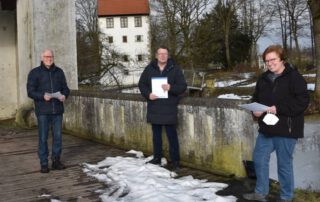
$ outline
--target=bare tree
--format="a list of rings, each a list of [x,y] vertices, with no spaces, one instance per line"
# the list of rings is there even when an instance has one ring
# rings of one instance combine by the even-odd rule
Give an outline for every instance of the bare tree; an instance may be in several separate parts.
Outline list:
[[[288,21],[288,13],[285,9],[284,11],[281,6],[279,1],[278,0],[274,0],[273,2],[276,7],[276,8],[278,15],[280,23],[281,34],[282,40],[282,45],[284,49],[284,50],[288,51],[288,44],[287,46],[288,38],[288,31],[287,27]]]
[[[290,54],[294,49],[297,54],[297,62],[298,66],[301,66],[301,50],[299,40],[299,36],[303,35],[303,31],[307,24],[310,22],[308,16],[308,6],[306,1],[296,0],[279,0],[274,1],[278,7],[278,10],[280,18],[280,23],[285,23],[281,24],[282,30],[284,47],[288,52]],[[289,46],[290,52],[287,48],[287,39],[289,39]],[[287,33],[289,34],[289,38],[287,38]],[[294,42],[294,48],[292,47]]]
[[[76,13],[78,22],[82,25],[83,30],[81,31],[93,32],[91,33],[96,33],[99,31],[98,22],[97,4],[97,0],[76,0]]]
[[[317,68],[316,80],[315,85],[315,93],[319,103],[320,101],[320,0],[308,0],[308,5],[309,5],[312,17],[313,27],[314,45],[315,49],[315,53],[316,57],[315,59],[316,63],[315,64]]]
[[[193,67],[191,58],[192,50],[191,52],[192,44],[192,34],[194,27],[194,25],[198,23],[201,17],[204,13],[211,0],[157,0],[157,12],[159,16],[158,21],[158,30],[161,30],[166,33],[167,45],[171,48],[171,53],[174,57],[178,59],[180,58],[184,60],[185,64],[188,64],[192,69]],[[161,33],[156,33],[161,35]]]
[[[261,37],[266,34],[267,28],[270,24],[272,22],[272,18],[275,12],[271,5],[269,1],[261,0],[248,0],[243,3],[241,8],[242,20],[242,26],[244,30],[244,33],[250,36],[252,44],[250,50],[250,66],[253,67],[257,67],[258,65],[257,50],[257,42],[260,38]]]
[[[227,68],[232,68],[231,64],[232,64],[231,60],[230,49],[230,33],[232,22],[232,16],[234,12],[236,12],[245,1],[246,0],[218,0],[218,7],[220,7],[220,9],[217,9],[220,11],[219,15],[221,16],[223,33],[224,34],[224,38],[225,52],[226,56]]]
[[[97,0],[77,0],[76,3],[77,41],[77,47],[79,78],[85,78],[89,74],[99,71],[101,63],[100,62],[100,49],[99,30],[98,25],[97,4]]]

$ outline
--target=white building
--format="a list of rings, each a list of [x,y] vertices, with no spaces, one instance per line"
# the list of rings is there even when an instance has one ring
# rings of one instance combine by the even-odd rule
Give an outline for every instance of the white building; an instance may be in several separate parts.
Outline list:
[[[150,59],[150,21],[149,16],[150,12],[148,0],[98,0],[98,13],[100,30],[105,34],[106,40],[109,46],[119,53],[123,55],[122,59],[124,65],[129,72],[142,68],[146,66]]]

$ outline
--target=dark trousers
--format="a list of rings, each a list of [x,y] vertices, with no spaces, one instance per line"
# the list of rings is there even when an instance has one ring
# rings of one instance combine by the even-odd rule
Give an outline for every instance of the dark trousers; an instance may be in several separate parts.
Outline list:
[[[164,126],[166,130],[166,133],[169,144],[169,153],[171,161],[178,161],[180,160],[179,149],[179,145],[177,133],[176,129],[176,125],[164,125],[152,124],[153,138],[153,152],[154,158],[159,158],[161,159],[163,155],[162,154],[162,126]]]
[[[50,127],[51,125],[53,134],[52,143],[52,151],[51,158],[54,159],[59,159],[61,154],[62,148],[62,122],[63,116],[59,114],[60,115],[39,115],[37,116],[38,122],[39,140],[38,145],[38,154],[40,161],[41,166],[47,166],[48,164],[48,157],[49,153],[47,139],[48,141],[48,135]]]

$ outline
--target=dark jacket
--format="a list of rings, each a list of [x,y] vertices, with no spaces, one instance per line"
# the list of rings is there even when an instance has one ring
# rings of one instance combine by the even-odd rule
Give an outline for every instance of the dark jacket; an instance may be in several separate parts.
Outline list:
[[[177,124],[177,107],[179,99],[179,95],[185,92],[187,85],[183,74],[181,70],[173,61],[174,60],[169,59],[166,66],[161,73],[159,68],[157,60],[152,61],[145,69],[142,74],[139,81],[139,88],[142,95],[144,97],[147,99],[147,121],[153,124],[159,124],[163,125],[168,124]],[[170,85],[170,89],[168,92],[168,99],[163,99],[149,100],[149,95],[152,91],[151,80],[152,77],[168,77],[168,82]]]
[[[70,91],[67,85],[65,76],[63,70],[53,64],[48,70],[41,61],[41,65],[31,70],[28,76],[27,84],[27,88],[28,96],[34,100],[35,106],[35,111],[37,115],[56,114],[63,114],[64,110],[63,102],[53,97],[50,101],[44,101],[44,93],[54,93],[58,91],[66,97],[68,97]]]
[[[277,110],[277,115],[280,121],[274,125],[267,125],[262,121],[265,115],[265,113],[260,117],[258,118],[259,128],[259,132],[260,132],[267,136],[279,136],[293,138],[301,138],[305,135],[303,134],[304,126],[304,112],[307,107],[309,103],[309,94],[307,90],[307,86],[306,82],[300,73],[289,64],[285,64],[285,68],[283,72],[280,76],[276,78],[274,82],[269,79],[268,74],[273,73],[269,71],[264,72],[260,77],[257,82],[255,92],[253,96],[253,101],[269,106],[275,105]]]

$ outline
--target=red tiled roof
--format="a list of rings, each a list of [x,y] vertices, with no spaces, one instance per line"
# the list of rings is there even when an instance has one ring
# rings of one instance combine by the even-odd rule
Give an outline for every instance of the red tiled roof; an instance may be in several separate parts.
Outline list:
[[[98,16],[110,16],[131,15],[149,15],[150,11],[149,6],[149,1],[147,0],[98,0]]]

